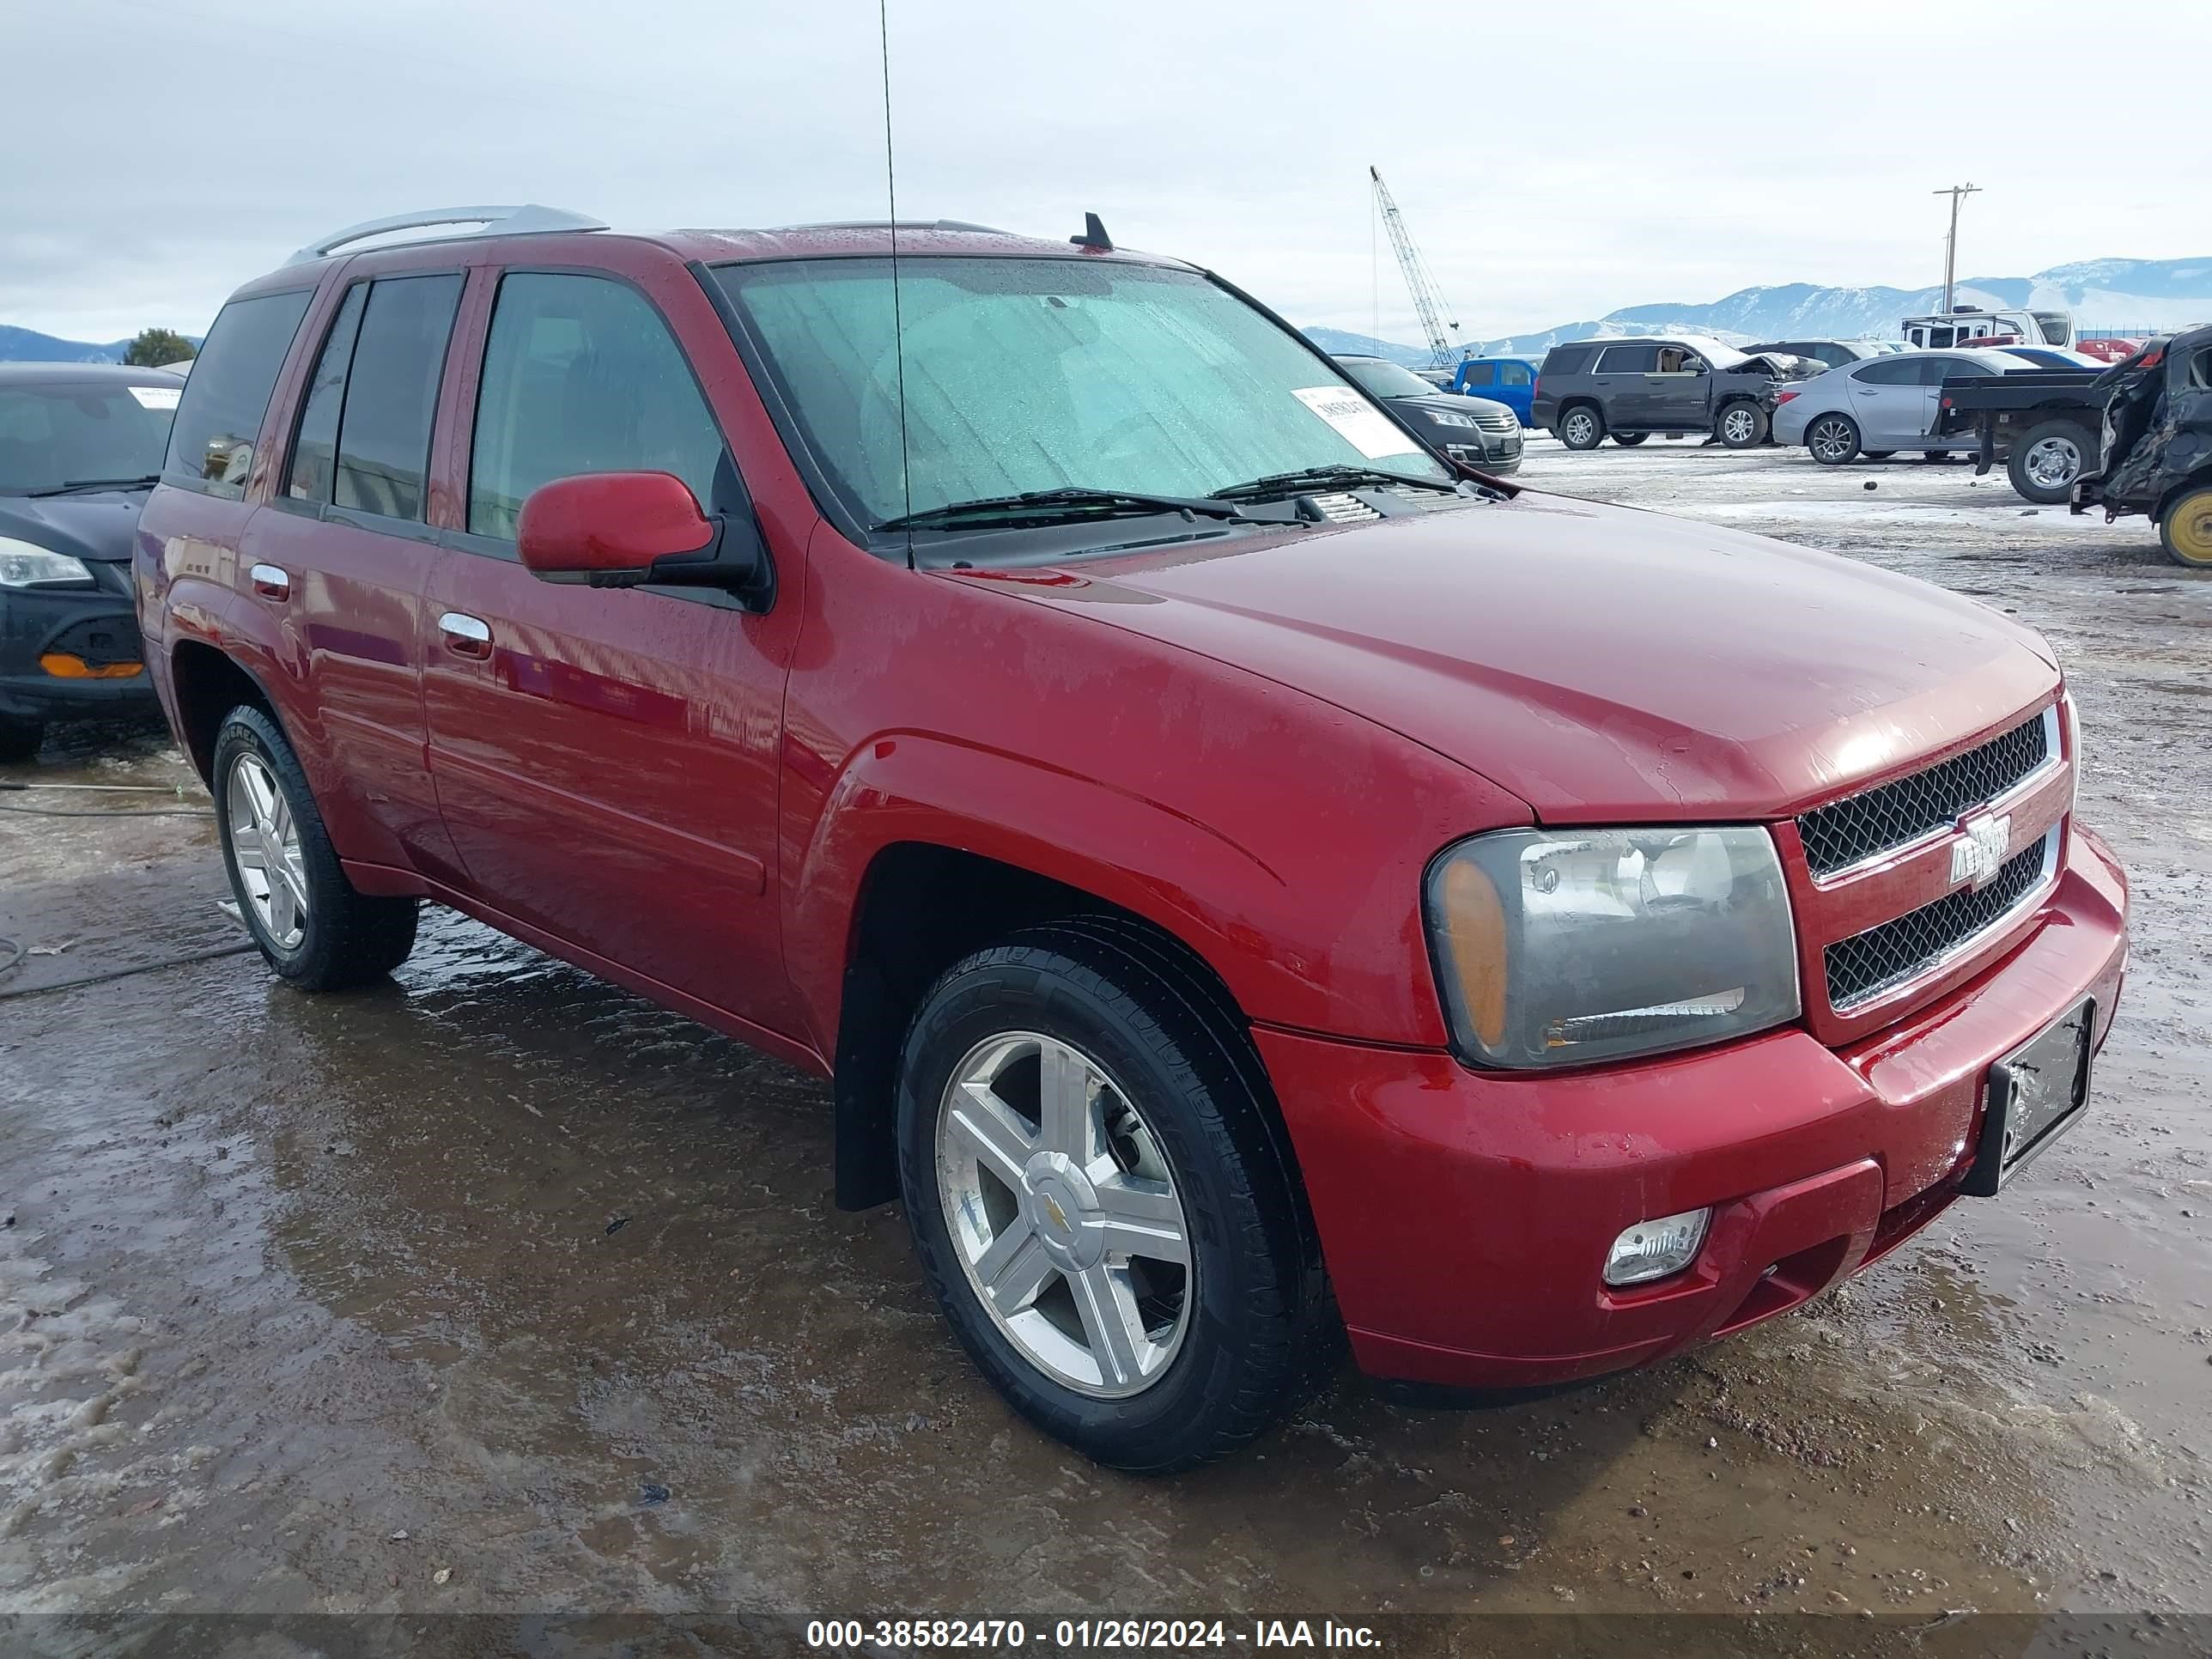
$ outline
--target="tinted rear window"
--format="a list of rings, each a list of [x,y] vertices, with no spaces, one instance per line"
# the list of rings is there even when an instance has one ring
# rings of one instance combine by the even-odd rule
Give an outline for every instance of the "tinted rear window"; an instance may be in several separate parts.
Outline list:
[[[339,426],[334,496],[337,506],[400,519],[421,520],[432,425],[450,332],[462,286],[459,274],[380,280],[371,286],[347,382]]]
[[[303,289],[232,301],[219,314],[193,364],[174,420],[163,474],[166,481],[232,499],[242,495],[253,457],[253,447],[287,352],[311,298],[311,290]]]
[[[1651,373],[1660,370],[1660,347],[1647,344],[1608,347],[1605,349],[1599,362],[1598,372],[1606,374],[1626,373]]]
[[[1583,372],[1597,348],[1589,345],[1573,345],[1553,348],[1542,363],[1541,373],[1547,375],[1570,374]]]

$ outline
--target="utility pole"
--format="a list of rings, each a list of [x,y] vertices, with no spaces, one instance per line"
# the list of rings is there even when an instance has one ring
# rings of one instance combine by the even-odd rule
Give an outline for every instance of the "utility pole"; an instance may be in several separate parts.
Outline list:
[[[1949,228],[1946,242],[1943,312],[1948,315],[1954,309],[1954,291],[1955,284],[1955,251],[1960,206],[1965,196],[1978,192],[1979,188],[1969,183],[1937,190],[1930,193],[1950,196],[1951,201]]]

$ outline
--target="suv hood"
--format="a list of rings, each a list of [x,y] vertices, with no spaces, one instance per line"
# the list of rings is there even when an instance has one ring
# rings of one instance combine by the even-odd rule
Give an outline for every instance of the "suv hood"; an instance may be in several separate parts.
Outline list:
[[[134,529],[148,492],[143,489],[129,493],[111,490],[47,498],[0,494],[0,537],[23,540],[46,550],[84,560],[108,562],[127,562],[131,556]]]
[[[1652,822],[1782,817],[2030,710],[2057,689],[2056,663],[2037,635],[1990,610],[1932,586],[1839,556],[1653,514],[1522,492],[1516,500],[1347,527],[1040,569],[961,572],[961,576],[1203,653],[1324,698],[1456,760],[1516,795],[1546,820]]]

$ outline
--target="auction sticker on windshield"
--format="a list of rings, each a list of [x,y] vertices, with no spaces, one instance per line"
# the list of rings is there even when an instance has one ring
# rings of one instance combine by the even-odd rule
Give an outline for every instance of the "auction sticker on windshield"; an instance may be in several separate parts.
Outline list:
[[[143,407],[151,410],[175,410],[179,405],[182,388],[155,386],[132,386],[127,388],[131,394]]]
[[[1291,393],[1370,459],[1412,453],[1418,447],[1407,434],[1358,392],[1346,386],[1297,388]]]

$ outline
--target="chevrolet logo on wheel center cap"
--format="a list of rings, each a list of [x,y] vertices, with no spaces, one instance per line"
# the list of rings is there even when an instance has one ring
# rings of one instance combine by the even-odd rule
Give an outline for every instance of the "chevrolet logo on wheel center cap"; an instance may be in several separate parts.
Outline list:
[[[1978,890],[1986,884],[1998,872],[2009,852],[2011,817],[2009,814],[1962,817],[1956,822],[1960,836],[1951,845],[1950,883],[1954,886],[1964,880]]]

